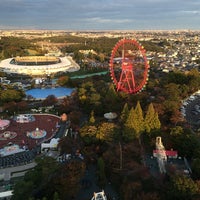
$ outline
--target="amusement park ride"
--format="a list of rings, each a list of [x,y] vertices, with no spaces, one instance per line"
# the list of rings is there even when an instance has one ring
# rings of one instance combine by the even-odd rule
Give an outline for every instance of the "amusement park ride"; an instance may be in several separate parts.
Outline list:
[[[94,193],[94,195],[92,199],[90,200],[107,200],[107,198],[103,190],[102,192]]]
[[[148,77],[149,68],[149,64],[147,60],[146,53],[145,49],[135,40],[129,39],[122,39],[115,45],[113,49],[111,54],[109,68],[110,66],[110,74],[114,84],[115,84],[117,91],[121,91],[126,93],[133,94],[140,92],[146,84]]]

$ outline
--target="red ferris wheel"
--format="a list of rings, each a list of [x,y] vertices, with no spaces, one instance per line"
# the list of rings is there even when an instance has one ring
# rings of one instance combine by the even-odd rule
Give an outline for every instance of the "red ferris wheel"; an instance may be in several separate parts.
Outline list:
[[[110,74],[113,81],[116,87],[117,91],[120,91],[132,94],[139,93],[137,92],[141,91],[146,84],[148,77],[149,68],[149,64],[146,57],[146,53],[144,48],[135,40],[129,39],[123,39],[119,41],[118,41],[114,47],[110,58]]]

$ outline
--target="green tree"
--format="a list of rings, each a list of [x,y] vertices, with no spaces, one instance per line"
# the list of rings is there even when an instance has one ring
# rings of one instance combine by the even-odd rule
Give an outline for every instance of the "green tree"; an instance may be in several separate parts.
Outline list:
[[[104,161],[102,157],[101,157],[97,159],[99,160],[97,162],[98,172],[98,176],[99,184],[101,187],[105,186],[106,180],[105,169],[105,165]]]
[[[180,71],[175,72],[177,71],[173,72],[171,72],[167,74],[166,79],[166,83],[174,83],[178,85],[188,84],[188,79],[187,75],[184,75],[186,74],[180,72]]]
[[[163,102],[164,110],[165,108],[165,113],[170,113],[172,116],[172,112],[173,113],[177,111],[177,108],[178,110],[180,106],[179,101],[177,103],[177,100],[171,100],[167,99]]]
[[[200,83],[200,77],[198,76],[199,77],[195,76],[191,76],[190,79],[190,83],[189,81],[188,87],[190,88],[190,92],[192,93],[197,91],[199,89]]]
[[[120,122],[123,124],[124,124],[128,116],[129,110],[128,105],[129,104],[125,103],[119,118],[120,118]]]
[[[137,119],[137,115],[134,108],[132,107],[129,112],[128,118],[127,119],[124,125],[124,130],[123,135],[124,139],[129,141],[137,138],[138,140],[140,136],[141,127]]]
[[[196,158],[192,160],[192,164],[191,165],[193,176],[195,179],[199,179],[200,177],[200,158]]]
[[[155,111],[154,120],[154,129],[160,129],[161,127],[161,123],[159,119],[158,113],[156,112]]]
[[[119,98],[117,93],[115,89],[113,84],[110,84],[107,92],[105,95],[104,100],[107,105],[109,105],[109,107],[110,111],[114,110],[118,110],[119,108],[118,109],[119,105],[118,107]]]
[[[151,130],[156,129],[160,129],[161,124],[158,117],[158,113],[156,112],[155,111],[152,103],[150,103],[147,110],[144,121],[145,125],[145,129],[148,134],[149,132],[150,134]]]
[[[32,192],[35,187],[34,188],[34,183],[30,180],[28,181],[19,181],[14,187],[12,199],[13,200],[28,199],[32,197]]]
[[[4,102],[2,103],[6,102],[15,101],[19,101],[21,100],[23,96],[21,92],[13,89],[9,89],[1,91],[0,92],[0,102]]]
[[[174,83],[168,83],[170,84],[166,84],[164,87],[164,90],[163,90],[165,97],[169,100],[174,101],[178,101],[180,98],[180,94],[179,85],[178,85]]]
[[[91,110],[94,110],[96,114],[99,110],[99,107],[101,107],[101,96],[97,91],[95,87],[95,86],[92,81],[87,81],[89,82],[83,83],[82,82],[81,86],[78,91],[78,94],[80,102],[83,107],[85,112],[88,113],[89,111],[89,114]]]
[[[184,156],[188,158],[188,159],[195,158],[200,148],[200,142],[198,137],[191,132],[189,132],[190,130],[187,131],[187,128],[183,133],[181,132],[177,135],[173,134],[171,138],[171,140],[173,147],[176,147],[177,151],[178,151],[180,156]]]
[[[140,126],[140,132],[143,132],[145,128],[144,127],[144,121],[143,110],[142,109],[139,101],[138,100],[135,108],[135,111],[137,119],[137,121]]]
[[[56,191],[55,193],[54,191],[53,200],[60,200],[59,195]]]
[[[184,132],[183,128],[181,126],[177,126],[173,128],[171,128],[170,133],[170,135],[174,137],[174,136],[178,136],[183,134]]]
[[[189,89],[188,85],[184,84],[183,84],[181,85],[180,86],[180,94],[182,99],[183,99],[188,96],[188,93],[190,89]]]

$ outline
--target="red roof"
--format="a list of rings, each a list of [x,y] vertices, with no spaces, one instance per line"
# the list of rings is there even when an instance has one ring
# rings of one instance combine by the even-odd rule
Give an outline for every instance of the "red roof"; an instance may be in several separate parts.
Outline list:
[[[178,152],[173,150],[165,150],[166,156],[169,156],[174,157],[178,156]],[[153,154],[155,154],[160,150],[153,150]]]

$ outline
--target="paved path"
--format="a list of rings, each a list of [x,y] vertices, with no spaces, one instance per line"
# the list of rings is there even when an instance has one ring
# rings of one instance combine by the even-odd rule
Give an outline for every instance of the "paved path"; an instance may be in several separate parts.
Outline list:
[[[97,184],[96,171],[96,167],[94,165],[90,165],[87,170],[85,175],[84,180],[87,181],[87,186],[81,188],[78,194],[75,199],[76,200],[87,200],[92,199],[94,192],[101,192],[103,189],[108,199],[109,200],[117,200],[119,199],[117,194],[114,190],[112,186],[109,182],[107,182],[104,188],[100,188]]]

